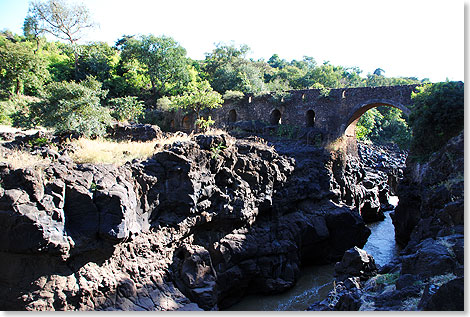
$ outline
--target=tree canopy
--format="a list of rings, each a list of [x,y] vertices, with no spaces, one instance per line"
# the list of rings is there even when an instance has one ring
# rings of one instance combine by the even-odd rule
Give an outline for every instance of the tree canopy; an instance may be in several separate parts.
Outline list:
[[[412,96],[413,100],[412,112],[409,119],[413,132],[413,140],[411,146],[413,153],[418,157],[426,157],[431,153],[439,149],[450,139],[458,134],[464,127],[464,84],[461,82],[442,82],[440,83],[430,84],[420,87],[418,92]]]
[[[23,36],[7,31],[0,32],[0,98],[11,98],[24,94],[48,100],[57,105],[50,94],[53,89],[68,89],[90,97],[90,109],[124,109],[135,112],[121,116],[114,111],[115,118],[150,121],[152,117],[149,111],[156,108],[164,110],[177,107],[196,112],[198,119],[203,108],[218,107],[223,101],[222,95],[228,99],[240,99],[245,94],[261,95],[272,93],[276,96],[283,96],[293,89],[321,89],[325,95],[331,88],[399,85],[404,84],[418,84],[428,81],[410,77],[385,77],[383,69],[378,68],[371,74],[363,75],[359,68],[335,65],[327,61],[320,63],[310,56],[305,56],[299,60],[287,60],[275,53],[267,60],[249,58],[250,48],[246,45],[219,43],[201,60],[192,60],[186,56],[186,50],[173,38],[163,35],[124,35],[112,46],[102,42],[90,42],[79,45],[79,40],[85,38],[85,31],[94,26],[90,12],[84,5],[68,3],[64,0],[33,0],[23,26]],[[363,124],[362,137],[373,139],[378,132],[390,134],[407,131],[406,121],[397,115],[380,109],[363,119],[359,125]],[[99,99],[94,98],[83,84],[92,76],[99,85]],[[45,33],[55,36],[57,41],[46,40]],[[136,116],[142,110],[146,110],[145,115]],[[45,107],[45,112],[57,109]],[[0,99],[0,111],[4,109]],[[372,121],[375,126],[368,126]],[[147,109],[140,109],[142,105]]]
[[[131,37],[125,38],[118,42],[118,48],[122,50],[121,58],[126,62],[130,62],[134,59],[144,66],[142,69],[148,77],[150,82],[153,96],[156,99],[174,91],[178,91],[183,86],[189,82],[189,75],[188,64],[186,56],[186,50],[176,42],[173,38],[165,36],[157,37],[153,35],[142,35],[138,38]]]

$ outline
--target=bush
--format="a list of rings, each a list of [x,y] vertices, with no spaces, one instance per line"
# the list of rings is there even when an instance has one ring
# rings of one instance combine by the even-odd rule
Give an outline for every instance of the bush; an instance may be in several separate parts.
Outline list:
[[[20,95],[15,95],[6,100],[0,102],[0,124],[10,124],[16,127],[28,128],[31,127],[32,122],[30,121],[29,114],[29,110],[30,104],[39,100],[39,98],[35,97],[26,96]]]
[[[402,149],[408,149],[411,141],[411,132],[406,120],[402,118],[402,114],[401,110],[387,106],[378,106],[380,107],[370,109],[361,116],[356,126],[356,135],[357,139],[366,141],[368,140],[380,144],[384,144],[393,143],[398,145]]]
[[[108,101],[108,107],[112,109],[111,116],[115,118],[116,120],[121,121],[136,121],[138,117],[143,114],[144,106],[143,102],[139,100],[134,96],[126,96],[128,97],[113,98]]]
[[[228,90],[224,93],[223,98],[224,100],[237,101],[241,100],[243,99],[245,95],[243,92],[239,91]]]
[[[412,95],[413,105],[409,120],[413,133],[413,138],[411,144],[411,149],[415,157],[425,158],[445,145],[448,140],[459,134],[464,127],[464,84],[461,82],[441,82],[420,87],[418,92]]]
[[[31,105],[31,119],[37,119],[39,123],[46,127],[52,127],[56,132],[63,133],[78,133],[88,137],[93,136],[101,136],[105,134],[106,128],[110,123],[111,119],[109,109],[105,108],[100,105],[100,100],[105,97],[107,92],[101,89],[101,84],[93,78],[88,78],[80,83],[70,82],[51,83],[46,88],[43,101]]]

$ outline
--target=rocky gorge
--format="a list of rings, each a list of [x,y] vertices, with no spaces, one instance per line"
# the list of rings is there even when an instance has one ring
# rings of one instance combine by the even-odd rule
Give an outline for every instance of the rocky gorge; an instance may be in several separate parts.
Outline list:
[[[401,290],[398,285],[408,285],[429,258],[434,255],[422,251],[449,253],[449,257],[436,264],[436,272],[449,264],[453,273],[463,272],[463,263],[458,260],[463,253],[463,220],[458,199],[448,206],[446,198],[459,196],[459,181],[446,182],[446,175],[427,175],[436,169],[428,168],[417,173],[439,187],[441,202],[439,210],[428,208],[431,203],[415,199],[426,194],[409,177],[418,172],[407,169],[403,175],[402,164],[406,157],[402,152],[391,158],[389,152],[360,145],[360,157],[347,157],[341,151],[333,152],[300,142],[267,142],[257,137],[237,139],[223,133],[191,136],[188,140],[167,145],[148,159],[131,161],[121,166],[102,164],[77,164],[68,156],[66,147],[53,154],[47,147],[30,149],[53,157],[51,164],[42,169],[27,168],[15,169],[7,163],[0,163],[0,254],[0,267],[4,273],[0,278],[0,310],[209,310],[228,309],[247,293],[265,294],[281,292],[295,285],[301,266],[340,262],[338,268],[341,278],[352,282],[336,293],[334,300],[314,306],[318,308],[356,310],[373,301],[374,309],[399,307],[377,300],[361,301],[359,294],[368,294],[363,282],[377,279],[377,274],[401,274],[393,293]],[[421,212],[417,215],[414,208],[398,207],[394,216],[398,239],[409,246],[400,261],[381,268],[374,268],[373,261],[359,249],[365,245],[370,232],[364,223],[383,219],[383,211],[389,209],[388,196],[398,192],[401,206],[419,206]],[[1,145],[5,152],[18,144],[28,144],[26,135]],[[423,283],[426,287],[427,305],[431,305],[437,287]],[[370,263],[355,272],[344,268]],[[341,291],[354,300],[337,300]],[[404,176],[406,185],[397,186],[398,179]],[[441,228],[442,221],[448,224],[448,231]],[[351,260],[357,252],[361,261]],[[152,133],[156,129],[144,128]]]
[[[373,258],[363,250],[356,247],[346,251],[341,261],[336,264],[335,271],[336,276],[334,288],[326,299],[311,305],[308,310],[393,310],[464,311],[464,135],[463,130],[459,135],[451,139],[442,149],[435,153],[424,163],[414,160],[409,160],[402,180],[397,188],[400,201],[392,216],[396,241],[403,247],[398,257],[382,267],[376,266]]]

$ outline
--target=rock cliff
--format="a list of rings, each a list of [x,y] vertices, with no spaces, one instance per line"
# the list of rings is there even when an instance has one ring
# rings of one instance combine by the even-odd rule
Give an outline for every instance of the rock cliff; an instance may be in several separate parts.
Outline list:
[[[198,135],[185,142],[176,142],[144,161],[135,160],[119,167],[100,164],[76,164],[65,154],[60,153],[48,167],[38,170],[32,168],[14,169],[6,163],[0,163],[0,267],[3,273],[0,277],[0,310],[210,310],[228,307],[248,292],[272,293],[281,291],[294,285],[301,265],[311,263],[327,263],[339,260],[347,249],[356,246],[362,247],[370,233],[356,210],[344,204],[334,188],[341,175],[331,169],[335,162],[323,149],[305,148],[287,156],[258,140],[236,140],[226,135]]]
[[[450,140],[441,150],[435,153],[424,163],[409,160],[402,180],[398,186],[399,203],[392,218],[395,227],[396,239],[403,247],[397,259],[375,271],[365,267],[372,262],[370,257],[357,248],[348,250],[342,260],[336,267],[337,279],[334,289],[326,300],[312,304],[309,310],[464,310],[464,137],[463,130],[459,135]],[[373,274],[363,274],[369,272]]]

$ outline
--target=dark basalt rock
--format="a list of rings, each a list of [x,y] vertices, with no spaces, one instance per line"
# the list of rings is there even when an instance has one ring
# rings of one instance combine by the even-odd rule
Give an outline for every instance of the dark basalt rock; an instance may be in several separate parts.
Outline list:
[[[159,126],[147,124],[132,124],[116,123],[108,129],[108,133],[111,138],[118,140],[141,141],[149,141],[154,140],[160,138],[163,134]]]
[[[464,278],[460,277],[452,280],[446,283],[439,287],[434,286],[430,284],[426,287],[423,295],[420,302],[419,301],[418,307],[426,311],[464,311]]]
[[[377,268],[374,260],[372,256],[367,253],[367,252],[356,247],[348,250],[344,253],[342,260],[335,265],[335,274],[338,280],[344,280],[351,276],[358,277],[362,280],[366,280],[372,276],[375,276],[377,273]]]
[[[64,154],[43,171],[13,169],[7,165],[0,165],[2,184],[0,191],[0,268],[4,273],[0,278],[0,310],[162,310],[215,309],[228,307],[249,292],[276,293],[292,287],[298,278],[301,265],[330,263],[340,260],[345,250],[364,245],[370,233],[354,204],[347,207],[331,186],[341,175],[328,168],[332,159],[325,151],[310,146],[285,149],[284,154],[291,153],[290,157],[279,153],[272,147],[255,140],[236,140],[227,135],[200,135],[185,142],[176,142],[146,160],[129,162],[119,167],[102,164],[75,164]],[[362,180],[361,171],[357,172],[357,180]]]

